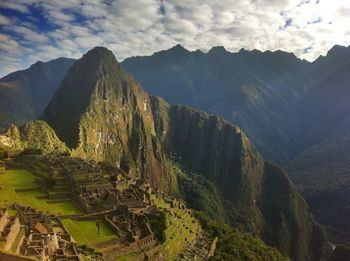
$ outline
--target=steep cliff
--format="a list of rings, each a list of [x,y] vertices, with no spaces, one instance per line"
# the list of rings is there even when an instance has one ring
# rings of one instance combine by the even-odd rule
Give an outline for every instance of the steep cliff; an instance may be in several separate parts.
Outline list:
[[[171,181],[164,154],[155,133],[149,95],[145,93],[137,82],[124,72],[116,60],[112,52],[103,47],[97,47],[86,54],[71,67],[67,75],[44,112],[43,117],[55,130],[57,134],[73,151],[73,155],[85,158],[91,158],[98,161],[109,161],[127,171],[132,175],[140,175],[150,180],[153,185],[168,191],[171,190]]]
[[[217,188],[221,203],[215,202],[224,208],[223,212],[225,221],[262,239],[269,244],[275,246],[283,253],[288,255],[294,260],[324,260],[330,250],[322,228],[313,219],[306,203],[296,188],[282,169],[269,163],[265,162],[254,146],[239,128],[218,117],[201,112],[182,106],[170,106],[158,105],[163,108],[163,115],[169,115],[156,122],[158,133],[162,137],[167,153],[178,155],[178,162],[186,173],[198,173]],[[165,103],[159,99],[154,99],[155,103]],[[191,199],[202,200],[200,195]],[[191,191],[187,190],[187,193],[198,193],[198,191]],[[191,183],[196,182],[192,178]],[[217,208],[217,204],[212,206]],[[193,204],[197,202],[189,202]]]
[[[139,175],[151,182],[153,186],[187,199],[190,206],[199,202],[199,208],[206,203],[210,203],[205,209],[209,214],[215,209],[222,211],[223,220],[261,238],[295,260],[325,260],[330,249],[322,230],[312,218],[306,204],[283,170],[264,161],[251,142],[239,128],[216,116],[211,115],[183,106],[171,106],[160,98],[152,97],[145,93],[137,82],[124,72],[110,51],[101,47],[96,47],[85,55],[72,66],[55,95],[43,113],[43,117],[56,132],[59,137],[72,149],[72,155],[102,161],[106,160],[128,171],[130,175]],[[207,193],[211,193],[217,201],[214,207]],[[196,178],[200,183],[192,190],[188,187],[194,184]],[[193,193],[197,193],[195,197],[191,197]]]

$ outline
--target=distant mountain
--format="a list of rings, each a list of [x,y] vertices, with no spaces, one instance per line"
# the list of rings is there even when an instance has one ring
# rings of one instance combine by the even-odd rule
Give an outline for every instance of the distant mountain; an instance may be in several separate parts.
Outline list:
[[[264,161],[251,142],[239,128],[218,117],[180,105],[170,105],[160,98],[147,95],[134,79],[123,70],[110,50],[100,47],[96,47],[87,53],[70,68],[61,85],[44,111],[42,118],[54,129],[58,137],[72,149],[72,155],[100,161],[108,161],[119,166],[133,176],[140,175],[155,187],[172,194],[185,199],[191,207],[205,211],[214,218],[223,220],[263,240],[294,260],[326,260],[331,251],[322,229],[313,219],[305,202],[282,169]]]
[[[349,219],[350,213],[350,138],[350,61],[349,63],[326,79],[317,84],[304,100],[304,106],[309,125],[305,127],[306,132],[304,136],[308,146],[295,159],[288,163],[287,167],[297,185],[301,188],[313,211],[322,223],[325,224],[333,237],[330,238],[335,242],[346,242],[350,243],[350,223]]]
[[[336,46],[330,50],[326,57],[321,57],[313,63],[300,60],[292,54],[279,51],[273,52],[247,51],[243,49],[237,53],[230,53],[222,47],[214,47],[207,54],[199,51],[191,52],[178,45],[168,50],[159,52],[149,56],[128,58],[121,65],[141,83],[145,89],[152,94],[161,96],[172,104],[184,104],[216,114],[220,115],[231,122],[239,125],[253,141],[266,158],[278,163],[286,163],[304,148],[303,127],[303,120],[300,116],[299,105],[315,84],[334,72],[350,60],[350,48]]]
[[[288,105],[297,101],[305,94],[306,83],[310,82],[305,72],[309,69],[310,63],[298,59],[292,54],[279,51],[275,52],[246,51],[242,49],[239,53],[230,53],[222,47],[214,47],[207,53],[197,52],[190,52],[178,45],[168,50],[156,53],[148,57],[138,57],[126,59],[122,64],[124,68],[140,81],[146,90],[152,94],[161,96],[172,104],[184,104],[216,114],[220,115],[231,122],[240,126],[253,141],[266,158],[278,162],[285,162],[297,152],[300,144],[298,137],[299,130],[293,122],[293,118],[296,113],[296,108]]]
[[[62,79],[65,75],[68,69],[74,61],[73,59],[63,58],[59,58],[46,63],[42,62],[38,62],[34,64],[28,69],[14,72],[0,79],[0,130],[3,130],[11,124],[15,124],[19,126],[25,123],[26,121],[37,118],[42,112],[45,107],[58,87]]]

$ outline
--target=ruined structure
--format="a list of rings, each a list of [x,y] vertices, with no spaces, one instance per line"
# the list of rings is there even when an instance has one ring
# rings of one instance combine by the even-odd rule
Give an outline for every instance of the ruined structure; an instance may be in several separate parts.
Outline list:
[[[82,245],[77,246],[69,232],[64,226],[61,220],[66,218],[79,221],[96,220],[101,220],[115,232],[116,236],[112,239],[96,243],[90,247],[98,251],[104,260],[115,260],[119,257],[132,253],[136,254],[134,260],[167,260],[166,250],[160,242],[160,231],[152,231],[162,212],[173,215],[179,220],[182,218],[170,209],[173,208],[180,209],[186,211],[186,207],[182,202],[170,197],[158,189],[153,189],[145,180],[138,178],[130,178],[123,171],[105,164],[99,164],[81,159],[62,156],[43,156],[30,159],[31,162],[36,161],[45,162],[49,171],[41,181],[39,174],[36,183],[44,185],[48,203],[71,201],[79,207],[83,213],[71,215],[53,215],[47,212],[45,213],[28,206],[22,206],[16,203],[12,206],[18,215],[10,218],[6,209],[0,210],[0,224],[1,240],[6,241],[9,249],[22,225],[21,235],[16,240],[16,253],[22,256],[33,257],[40,260],[80,260],[80,253],[95,258],[96,252],[82,252]],[[168,206],[161,208],[156,207],[159,202]]]
[[[81,260],[77,252],[75,243],[73,241],[71,236],[65,228],[59,218],[52,215],[46,215],[40,212],[37,212],[33,209],[29,207],[25,207],[15,204],[15,210],[16,208],[20,220],[25,229],[25,235],[20,248],[20,254],[24,256],[32,256],[42,260],[58,260],[77,261]]]
[[[4,208],[0,210],[0,241],[4,241],[3,249],[4,251],[8,251],[10,249],[18,234],[20,229],[20,225],[19,220],[17,216],[9,216],[8,214],[8,210]]]
[[[54,175],[56,183],[62,185],[62,181],[66,180],[70,198],[87,214],[86,218],[93,214],[96,217],[103,218],[119,237],[119,239],[100,243],[99,248],[108,250],[107,256],[117,256],[132,252],[138,253],[146,259],[153,260],[163,260],[163,256],[160,250],[160,244],[151,229],[150,224],[145,214],[154,210],[151,198],[151,186],[142,179],[132,179],[128,177],[121,170],[108,166],[104,166],[91,162],[85,160],[65,157],[54,157],[50,159],[50,166],[51,170]],[[80,220],[84,220],[84,215],[79,217]]]

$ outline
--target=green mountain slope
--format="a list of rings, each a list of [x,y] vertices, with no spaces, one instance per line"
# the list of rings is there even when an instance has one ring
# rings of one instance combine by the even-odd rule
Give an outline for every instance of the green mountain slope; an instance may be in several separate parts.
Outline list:
[[[33,150],[45,153],[50,153],[63,154],[61,153],[69,154],[69,150],[65,144],[58,138],[55,132],[46,122],[38,120],[26,122],[21,128],[16,127],[15,125],[11,125],[5,132],[0,134],[0,150],[19,152],[25,150]]]
[[[141,88],[139,84],[123,71],[111,51],[101,47],[97,47],[86,54],[71,67],[67,75],[63,80],[62,84],[43,113],[43,117],[56,132],[59,137],[73,150],[73,155],[85,158],[90,158],[100,161],[106,160],[121,167],[132,175],[140,175],[150,180],[153,185],[167,191],[171,190],[172,179],[169,175],[164,154],[156,136],[150,98]]]
[[[325,260],[330,250],[321,227],[313,220],[306,204],[283,170],[264,161],[247,137],[235,126],[220,118],[182,106],[171,106],[161,99],[150,96],[143,91],[139,84],[123,71],[110,51],[101,47],[97,47],[87,53],[71,67],[58,90],[44,112],[43,117],[56,132],[59,138],[66,142],[76,156],[94,159],[100,161],[105,160],[122,167],[132,175],[139,175],[150,181],[152,185],[170,193],[188,198],[186,191],[186,180],[191,179],[194,173],[217,189],[216,197],[220,200],[215,207],[223,211],[226,221],[261,238],[295,260]],[[206,202],[206,191],[197,194],[197,200]],[[212,206],[207,206],[207,213],[213,213]],[[178,165],[178,171],[174,171],[174,164]]]

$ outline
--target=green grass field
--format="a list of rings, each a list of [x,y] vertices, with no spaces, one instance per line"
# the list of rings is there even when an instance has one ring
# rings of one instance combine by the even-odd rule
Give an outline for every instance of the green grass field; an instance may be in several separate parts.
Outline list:
[[[4,207],[6,203],[11,204],[15,202],[26,206],[30,206],[38,210],[38,211],[49,212],[53,214],[60,214],[65,215],[76,214],[80,214],[81,212],[72,202],[52,203],[47,203],[47,198],[39,198],[46,196],[46,193],[42,192],[38,186],[35,182],[35,175],[30,172],[26,170],[9,170],[4,173],[0,175],[0,207]],[[16,189],[33,189],[29,191],[25,191],[16,192]]]
[[[0,207],[8,206],[15,202],[26,206],[30,206],[39,211],[47,212],[64,215],[81,214],[81,212],[72,202],[48,203],[47,193],[41,191],[35,181],[36,176],[28,170],[7,170],[4,174],[0,174]],[[166,214],[167,228],[165,232],[166,240],[161,249],[167,254],[169,260],[174,260],[177,255],[182,252],[187,245],[195,239],[196,233],[200,230],[200,226],[197,220],[192,217],[188,210],[183,210],[176,208],[172,208],[163,200],[157,199],[153,197],[157,206],[175,213],[179,217],[174,217],[168,211]],[[96,225],[96,220],[80,221],[67,218],[62,220],[63,224],[72,236],[78,245],[85,245],[93,249],[95,244],[109,240],[114,239],[118,237],[114,231],[102,220],[100,220],[100,233],[98,236]],[[118,260],[128,260],[133,258],[133,253],[119,258]],[[23,189],[28,191],[18,191]]]
[[[62,219],[63,224],[70,233],[79,246],[84,244],[88,247],[93,247],[95,244],[109,240],[118,238],[114,231],[109,228],[107,224],[103,220],[99,220],[100,226],[100,234],[97,233],[96,220],[81,221],[77,220],[67,219]]]
[[[130,253],[128,254],[116,257],[116,259],[114,260],[119,261],[131,261],[137,257],[138,257],[138,254],[134,253]]]
[[[0,174],[0,207],[7,206],[11,215],[15,214],[15,211],[8,207],[15,202],[25,206],[30,206],[39,211],[48,212],[55,214],[67,215],[78,214],[83,214],[72,202],[48,203],[47,193],[40,190],[35,182],[36,175],[26,170],[7,170],[4,174]],[[93,247],[94,244],[116,238],[117,236],[108,226],[105,222],[101,220],[100,235],[97,235],[96,220],[86,221],[80,221],[69,219],[63,219],[62,221],[79,246],[85,244],[89,247]],[[18,190],[29,189],[31,191],[15,191]]]

